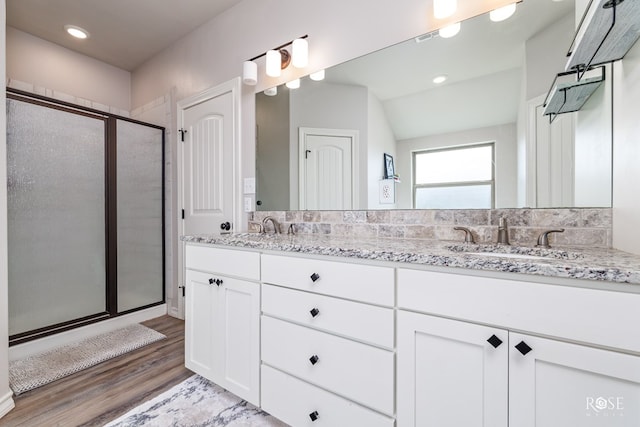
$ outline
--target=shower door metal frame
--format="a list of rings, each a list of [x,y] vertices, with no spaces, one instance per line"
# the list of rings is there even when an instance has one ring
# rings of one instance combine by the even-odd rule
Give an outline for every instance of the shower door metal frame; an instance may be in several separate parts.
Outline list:
[[[166,284],[165,197],[165,128],[148,123],[94,109],[83,107],[78,105],[15,89],[7,88],[6,99],[11,99],[96,119],[104,121],[105,129],[104,141],[105,183],[105,286],[105,311],[87,316],[12,335],[9,338],[9,346],[12,346],[123,315],[161,305],[166,303]],[[118,293],[117,270],[117,120],[124,121],[160,130],[162,135],[161,184],[161,211],[162,267],[162,297],[161,301],[121,312],[117,310]]]

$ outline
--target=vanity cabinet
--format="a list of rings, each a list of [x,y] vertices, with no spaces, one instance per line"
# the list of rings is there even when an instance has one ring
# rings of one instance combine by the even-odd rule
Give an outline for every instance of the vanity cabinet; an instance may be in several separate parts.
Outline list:
[[[262,314],[261,347],[262,369],[262,409],[291,425],[357,426],[393,426],[395,409],[394,340],[394,268],[284,256],[262,255]]]
[[[480,277],[399,269],[398,274],[398,306],[397,379],[398,427],[436,425],[543,427],[566,426],[630,427],[640,425],[640,357],[622,351],[632,351],[638,340],[636,327],[619,321],[637,317],[638,295]],[[564,342],[573,339],[566,331],[574,321],[582,322],[582,344]],[[562,303],[566,306],[564,312],[556,310],[558,300],[544,300],[546,290],[568,293]],[[544,338],[512,330],[528,324],[530,329],[558,339]],[[600,300],[599,310],[578,315],[579,309],[590,306]],[[616,347],[617,351],[601,348],[613,342],[633,347]],[[613,305],[608,310],[610,296],[617,300],[617,313]],[[603,331],[611,322],[619,323],[616,329]],[[635,305],[636,309],[626,312]]]
[[[192,245],[186,245],[186,264],[185,363],[186,367],[255,405],[259,405],[259,378],[260,358],[259,353],[260,333],[260,255],[256,252],[247,252]]]

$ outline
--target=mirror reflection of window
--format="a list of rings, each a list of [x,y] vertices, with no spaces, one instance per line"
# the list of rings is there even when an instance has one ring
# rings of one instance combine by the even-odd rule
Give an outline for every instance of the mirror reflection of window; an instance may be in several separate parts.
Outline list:
[[[494,208],[495,202],[495,179],[494,142],[469,146],[419,151],[413,153],[414,208],[422,209],[485,209]]]

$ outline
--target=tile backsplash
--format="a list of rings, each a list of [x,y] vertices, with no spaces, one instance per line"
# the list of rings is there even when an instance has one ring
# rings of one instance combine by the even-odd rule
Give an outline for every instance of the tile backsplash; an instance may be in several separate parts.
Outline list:
[[[464,237],[463,232],[453,230],[456,225],[470,228],[477,243],[496,243],[499,217],[506,217],[511,245],[535,246],[539,233],[556,228],[565,228],[564,233],[555,233],[550,236],[550,244],[560,246],[582,246],[610,248],[612,244],[612,213],[610,208],[533,209],[464,210],[382,210],[360,211],[261,211],[253,212],[250,216],[250,221],[261,221],[267,216],[273,216],[282,226],[282,231],[286,232],[290,224],[294,224],[297,233],[314,233],[356,237],[425,239],[455,241],[462,241]],[[267,229],[272,226],[269,222]]]

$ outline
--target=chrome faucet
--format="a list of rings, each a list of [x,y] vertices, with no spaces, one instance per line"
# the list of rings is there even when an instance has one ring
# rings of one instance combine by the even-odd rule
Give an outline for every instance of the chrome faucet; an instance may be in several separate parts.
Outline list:
[[[280,225],[277,220],[273,217],[272,216],[268,216],[263,219],[262,223],[266,230],[266,226],[267,222],[271,221],[273,225],[275,235],[276,234],[281,234]]]
[[[509,245],[509,239],[506,218],[500,216],[498,230],[497,244],[500,245]]]
[[[469,243],[473,244],[475,243],[474,238],[472,233],[468,228],[464,227],[454,227],[454,230],[463,231],[465,232],[465,236],[464,241],[465,243]]]
[[[546,231],[540,234],[537,241],[536,247],[546,248],[550,248],[552,246],[550,246],[548,238],[549,234],[554,233],[559,233],[564,232],[564,229],[560,228],[562,229],[554,229]]]

